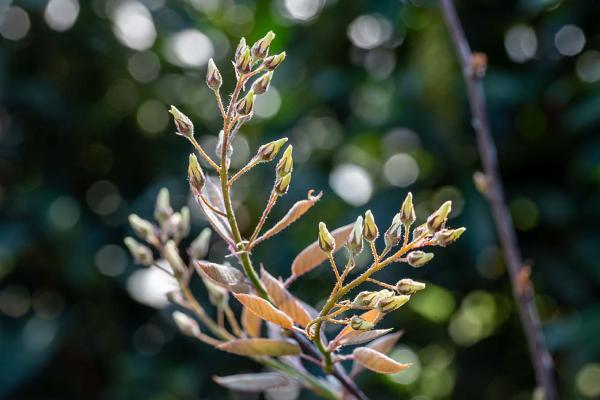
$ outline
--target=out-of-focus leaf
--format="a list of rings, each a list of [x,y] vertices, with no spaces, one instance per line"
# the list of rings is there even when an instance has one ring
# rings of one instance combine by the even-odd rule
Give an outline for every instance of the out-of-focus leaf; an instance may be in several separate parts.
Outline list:
[[[354,345],[365,343],[378,338],[390,332],[393,328],[384,329],[365,331],[358,331],[354,330],[342,336],[339,340],[332,342],[332,347],[336,347]]]
[[[310,271],[327,259],[327,255],[321,250],[317,241],[315,241],[298,254],[298,255],[294,260],[291,268],[294,279]],[[335,239],[336,243],[336,251],[340,249],[345,244],[354,224],[349,224],[332,231],[331,233]]]
[[[291,317],[293,321],[302,327],[305,327],[312,319],[307,311],[298,300],[295,296],[294,296],[284,287],[283,283],[278,280],[268,273],[265,269],[261,267],[261,280],[263,283],[267,292],[277,307]]]
[[[300,347],[296,344],[292,342],[284,340],[269,339],[263,338],[254,338],[250,339],[239,339],[223,343],[217,347],[218,349],[239,355],[248,356],[276,356],[299,355],[301,351]]]
[[[234,293],[234,296],[247,308],[254,314],[262,319],[273,323],[287,329],[291,329],[293,325],[293,321],[288,315],[277,309],[269,302],[257,296],[249,294]]]
[[[299,383],[291,380],[290,384],[284,387],[269,389],[265,391],[265,396],[266,400],[296,400],[300,396],[301,392],[301,387]]]
[[[354,350],[353,354],[355,361],[364,367],[373,371],[384,374],[391,374],[398,373],[408,368],[412,364],[405,364],[399,363],[385,355],[377,351],[367,347],[361,347]]]
[[[370,343],[367,347],[371,349],[375,350],[381,353],[386,354],[390,352],[394,347],[404,332],[400,331],[395,333],[384,336],[377,339]],[[359,363],[355,362],[354,361],[350,376],[354,377],[361,371],[364,369]]]
[[[268,239],[282,231],[301,217],[322,197],[322,192],[319,192],[316,196],[312,196],[313,190],[310,190],[307,195],[307,199],[296,202],[284,217],[254,242],[256,244]]]
[[[271,389],[282,388],[289,386],[291,382],[289,378],[279,373],[273,372],[267,373],[241,374],[221,377],[217,376],[213,376],[213,380],[220,385],[225,387],[231,390],[247,392],[260,392]]]
[[[242,326],[246,333],[251,337],[259,337],[261,333],[262,319],[256,316],[255,314],[248,310],[245,306],[242,311],[241,320]]]
[[[367,322],[375,324],[380,318],[383,314],[376,309],[372,309],[359,316]],[[337,336],[334,340],[338,341],[344,336],[354,331],[350,325],[347,325]]]
[[[207,206],[200,198],[200,193],[190,184],[190,188],[194,196],[194,198],[201,208],[213,228],[228,244],[233,245],[235,244],[228,222],[226,218],[216,213]],[[206,177],[205,184],[202,189],[202,195],[215,207],[220,210],[224,210],[224,203],[220,189],[214,178],[210,177]]]
[[[200,276],[209,278],[218,285],[227,289],[235,293],[245,293],[249,292],[250,287],[243,273],[237,269],[229,266],[203,261],[196,261],[195,266]]]

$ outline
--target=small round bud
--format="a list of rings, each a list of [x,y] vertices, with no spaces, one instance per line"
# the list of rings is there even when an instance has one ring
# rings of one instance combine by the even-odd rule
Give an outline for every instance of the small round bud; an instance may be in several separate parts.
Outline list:
[[[355,222],[352,230],[349,236],[347,241],[346,246],[350,251],[354,255],[360,254],[363,249],[363,219],[360,215]]]
[[[444,227],[447,220],[448,214],[450,213],[452,205],[451,201],[446,201],[439,209],[429,216],[427,220],[427,225],[429,232],[434,233],[438,231]]]
[[[466,230],[466,228],[462,227],[457,229],[445,229],[445,228],[441,230],[435,234],[433,239],[436,245],[443,247],[445,247],[450,244],[455,242]]]
[[[281,148],[288,140],[288,138],[283,138],[260,146],[257,152],[256,158],[261,162],[265,162],[272,161],[277,155]]]
[[[292,172],[293,168],[293,158],[292,154],[293,150],[293,145],[288,145],[282,156],[278,162],[276,168],[276,175],[280,177],[288,174]]]
[[[264,64],[267,69],[271,71],[278,67],[284,60],[286,56],[286,52],[283,52],[276,55],[271,56],[267,57],[264,61]]]
[[[194,136],[194,128],[193,124],[189,118],[175,107],[173,104],[168,112],[172,114],[177,131],[179,135],[190,138]]]
[[[188,173],[188,177],[190,185],[194,188],[195,191],[200,192],[205,182],[205,178],[204,174],[195,154],[190,154],[189,158]]]
[[[263,59],[267,56],[270,44],[275,37],[275,34],[270,30],[263,38],[254,43],[251,50],[252,55],[255,60]]]
[[[186,267],[183,261],[180,256],[177,246],[173,240],[169,240],[166,244],[165,249],[165,257],[176,277],[181,275],[186,271]]]
[[[289,188],[289,187],[291,180],[291,173],[287,173],[289,174],[277,178],[275,184],[274,189],[277,195],[282,196],[286,194]]]
[[[208,253],[212,231],[209,227],[203,229],[199,235],[191,243],[189,248],[190,256],[195,259],[203,259]]]
[[[399,242],[401,238],[402,234],[402,224],[399,212],[394,217],[392,223],[384,235],[384,239],[386,246],[390,248],[396,246]]]
[[[426,285],[425,283],[415,281],[411,279],[406,278],[401,280],[397,282],[395,288],[399,293],[407,295],[416,293],[418,291],[425,289]]]
[[[352,329],[362,331],[367,330],[371,330],[376,326],[372,323],[365,320],[359,316],[356,316],[356,315],[351,318],[350,325]]]
[[[253,111],[255,94],[253,90],[249,90],[245,97],[239,101],[236,105],[236,110],[238,114],[243,116],[248,115]]]
[[[136,263],[146,266],[150,266],[154,263],[154,258],[151,249],[144,245],[137,242],[134,238],[130,237],[125,237],[124,242],[130,252]]]
[[[377,303],[377,308],[380,312],[384,313],[388,313],[395,310],[399,308],[405,304],[410,300],[410,296],[406,295],[400,295],[396,296],[393,296],[382,299]]]
[[[270,71],[264,74],[253,83],[252,88],[252,89],[257,96],[266,92],[270,86],[271,81],[273,73],[274,72]]]
[[[319,225],[318,242],[321,249],[323,251],[326,253],[330,253],[334,251],[336,246],[335,238],[331,234],[324,223],[320,221]]]
[[[408,226],[412,225],[416,219],[416,214],[414,208],[413,201],[413,197],[411,192],[409,192],[406,197],[401,207],[400,212],[400,219],[402,223]]]
[[[207,72],[206,77],[206,84],[211,90],[216,91],[221,87],[222,83],[222,77],[212,58],[210,58],[208,64]]]
[[[407,260],[409,265],[413,267],[417,268],[421,267],[433,259],[434,255],[433,253],[428,253],[418,250],[410,252],[407,256]]]
[[[146,241],[151,243],[156,241],[156,237],[154,225],[148,221],[141,218],[135,214],[131,214],[128,219],[131,226],[134,231],[138,237]]]
[[[173,214],[173,210],[170,204],[170,197],[169,192],[167,188],[162,188],[157,196],[154,214],[154,218],[161,224],[165,223],[171,216]]]
[[[184,334],[188,336],[195,337],[201,332],[197,322],[192,318],[186,314],[179,311],[175,311],[172,315],[174,321],[180,331]]]
[[[489,189],[489,180],[485,174],[481,171],[477,171],[473,174],[473,178],[474,184],[477,190],[484,195],[488,193]]]
[[[363,229],[363,235],[366,240],[371,242],[377,239],[379,235],[378,227],[377,226],[373,215],[370,209],[365,214]]]
[[[236,59],[236,70],[241,74],[246,74],[250,72],[252,68],[252,64],[251,55],[250,49],[246,47]]]

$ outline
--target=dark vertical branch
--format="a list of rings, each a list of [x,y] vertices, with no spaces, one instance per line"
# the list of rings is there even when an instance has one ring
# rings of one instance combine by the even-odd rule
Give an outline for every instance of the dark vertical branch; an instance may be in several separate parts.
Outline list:
[[[473,54],[466,38],[452,0],[440,0],[440,6],[464,75],[472,117],[472,124],[476,134],[478,146],[486,181],[486,196],[489,203],[506,260],[515,300],[528,344],[530,355],[534,369],[538,386],[543,390],[546,400],[554,400],[558,398],[555,386],[552,359],[546,346],[540,321],[534,299],[534,292],[529,279],[529,267],[524,265],[511,218],[506,203],[498,166],[496,148],[491,134],[487,114],[482,80],[485,70],[485,56],[481,54]]]

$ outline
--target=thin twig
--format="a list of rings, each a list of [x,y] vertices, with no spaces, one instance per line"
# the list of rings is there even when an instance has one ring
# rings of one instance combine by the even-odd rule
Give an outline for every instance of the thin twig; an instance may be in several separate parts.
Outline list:
[[[473,56],[452,0],[440,0],[441,9],[448,28],[453,45],[462,68],[472,115],[472,124],[476,134],[479,151],[488,184],[486,196],[489,203],[506,260],[515,299],[529,348],[538,386],[543,390],[545,400],[554,400],[558,398],[554,381],[553,362],[546,345],[540,320],[534,300],[534,291],[528,280],[524,286],[522,280],[524,264],[514,228],[507,206],[498,166],[496,146],[493,140],[488,120],[482,79],[485,66],[481,66],[481,56]]]
[[[195,148],[208,163],[218,172],[220,168],[204,150],[202,147],[193,136],[188,138],[189,140]]]

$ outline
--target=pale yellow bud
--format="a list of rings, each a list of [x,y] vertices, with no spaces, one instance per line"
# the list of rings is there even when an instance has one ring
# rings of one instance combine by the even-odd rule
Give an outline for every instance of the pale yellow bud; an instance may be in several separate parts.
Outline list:
[[[136,263],[146,266],[150,266],[154,263],[154,258],[151,249],[144,245],[137,242],[134,238],[130,237],[125,237],[124,242],[130,252]]]
[[[190,138],[194,136],[194,127],[192,121],[184,114],[174,106],[172,105],[169,111],[172,114],[177,131],[179,135]]]
[[[286,55],[285,51],[281,53],[268,57],[264,60],[264,64],[267,69],[272,71],[273,70],[279,66],[284,60],[286,56]]]
[[[331,234],[324,223],[320,221],[319,225],[318,242],[321,250],[327,253],[331,253],[335,250],[336,246],[335,238]]]
[[[192,318],[185,314],[179,311],[175,311],[172,315],[174,321],[177,326],[182,333],[188,336],[195,337],[201,332],[197,322]]]
[[[397,282],[395,287],[398,292],[405,295],[417,293],[415,292],[425,289],[426,285],[425,283],[420,282],[407,278],[401,280]]]
[[[347,241],[346,246],[350,251],[354,255],[361,253],[363,249],[363,219],[360,215],[355,222],[352,230],[349,236]]]
[[[429,232],[434,233],[438,231],[444,227],[447,220],[448,214],[450,213],[452,205],[451,201],[446,201],[439,209],[429,216],[427,220],[427,225]]]
[[[173,240],[169,240],[165,246],[165,257],[171,268],[176,276],[181,276],[185,272],[186,268],[185,264],[181,258],[177,246]]]
[[[395,310],[399,308],[405,304],[410,300],[410,296],[406,295],[399,295],[385,298],[380,300],[377,304],[377,308],[380,312],[384,313],[388,313]]]
[[[256,158],[262,162],[266,162],[271,161],[275,158],[282,147],[288,140],[288,138],[283,138],[260,146],[257,152]]]
[[[252,89],[256,95],[259,95],[264,93],[269,89],[273,73],[274,72],[270,71],[264,74],[253,83],[252,88]]]
[[[407,260],[409,265],[413,267],[417,268],[421,267],[430,261],[434,258],[434,253],[428,253],[418,250],[410,252],[407,256]]]
[[[167,188],[162,188],[157,196],[154,214],[154,218],[161,224],[166,222],[170,218],[173,213],[173,210],[170,204],[170,196],[169,192]]]
[[[209,88],[214,91],[218,90],[222,84],[222,77],[212,58],[210,58],[208,64],[207,72],[206,77],[206,83]]]
[[[208,253],[212,233],[211,229],[207,227],[203,229],[199,235],[192,242],[189,249],[191,257],[195,259],[201,259],[205,258]]]
[[[288,174],[281,177],[276,178],[274,189],[277,195],[282,196],[286,194],[289,188],[289,187],[291,180],[291,173],[288,173]]]
[[[205,178],[204,174],[195,154],[190,154],[189,158],[188,173],[188,177],[190,185],[198,192],[200,192],[205,182]]]
[[[252,68],[252,62],[250,49],[246,47],[240,54],[236,59],[236,68],[239,74],[246,74],[250,72]]]
[[[236,109],[237,113],[243,116],[248,115],[253,111],[255,95],[253,91],[254,90],[249,90],[244,98],[241,99],[236,105]]]
[[[135,214],[131,214],[128,219],[131,226],[134,231],[138,237],[150,243],[155,242],[156,237],[155,228],[153,224],[148,221],[141,218]]]
[[[363,235],[366,240],[371,242],[377,239],[379,233],[377,225],[376,225],[374,217],[370,209],[365,214],[364,222],[363,227]]]
[[[436,233],[433,239],[436,245],[443,247],[455,242],[466,230],[466,228],[462,227],[457,229],[443,229]]]
[[[413,197],[411,192],[409,192],[406,197],[401,207],[400,212],[400,219],[403,224],[410,226],[415,222],[416,218],[416,214],[414,208],[413,201]]]
[[[270,30],[263,38],[254,43],[251,50],[252,55],[255,60],[262,59],[267,56],[270,44],[275,37],[275,34]]]
[[[372,323],[365,320],[359,316],[353,316],[350,321],[350,325],[352,329],[362,331],[367,330],[371,330],[376,326]]]
[[[293,158],[292,154],[293,150],[293,145],[288,145],[282,156],[278,162],[276,168],[276,175],[280,177],[288,174],[292,172],[293,168]]]

